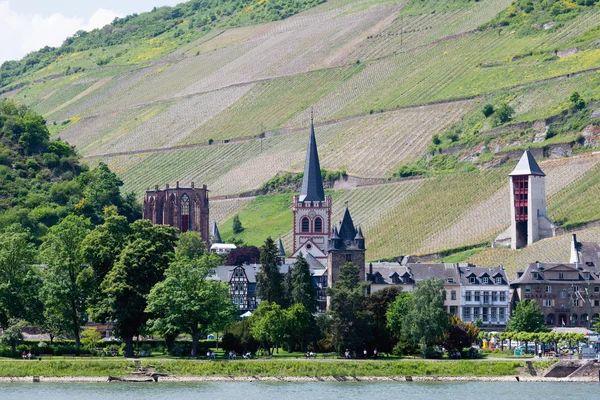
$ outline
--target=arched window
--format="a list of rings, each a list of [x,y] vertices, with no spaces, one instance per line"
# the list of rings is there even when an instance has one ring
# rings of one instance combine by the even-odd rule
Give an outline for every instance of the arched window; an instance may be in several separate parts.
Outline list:
[[[189,216],[190,212],[190,200],[188,195],[184,194],[181,198],[181,214],[182,218],[181,229],[182,232],[186,232],[189,230],[190,220]]]
[[[302,232],[309,232],[309,227],[310,223],[308,218],[307,217],[303,217],[302,222],[301,221],[302,227],[301,226]]]
[[[189,215],[190,206],[190,202],[189,198],[187,194],[184,194],[181,199],[181,215]]]
[[[322,232],[322,219],[320,218],[316,218],[314,224],[315,228],[315,232]]]

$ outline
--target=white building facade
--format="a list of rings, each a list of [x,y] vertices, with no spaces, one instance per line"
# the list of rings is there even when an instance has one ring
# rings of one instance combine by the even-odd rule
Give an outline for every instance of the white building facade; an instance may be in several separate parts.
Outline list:
[[[481,319],[483,328],[494,328],[503,329],[507,324],[509,317],[510,296],[509,295],[509,283],[505,271],[502,267],[488,268],[483,268],[469,265],[458,267],[461,282],[460,289],[460,315],[464,322],[474,322]]]

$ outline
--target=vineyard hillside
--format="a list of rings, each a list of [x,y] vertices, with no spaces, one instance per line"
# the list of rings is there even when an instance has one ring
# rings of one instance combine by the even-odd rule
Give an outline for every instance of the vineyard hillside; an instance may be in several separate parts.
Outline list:
[[[262,186],[277,174],[302,172],[310,121],[313,114],[321,166],[328,171],[342,171],[347,175],[332,188],[335,218],[339,218],[346,201],[367,239],[367,259],[376,260],[410,254],[428,254],[474,247],[464,257],[486,264],[520,265],[528,253],[483,248],[509,225],[508,174],[523,150],[531,148],[547,175],[548,214],[564,232],[581,229],[600,219],[600,52],[600,5],[598,1],[567,2],[560,0],[300,0],[296,1],[194,0],[172,7],[162,7],[116,20],[102,29],[75,34],[59,48],[46,48],[0,66],[0,96],[29,106],[44,116],[52,138],[70,143],[91,167],[103,162],[123,180],[125,190],[141,200],[147,187],[169,184],[207,184],[211,194],[211,218],[216,220],[225,239],[234,239],[230,221],[237,213],[246,230],[235,239],[258,245],[268,236],[281,236],[289,252],[291,243],[291,193],[258,195]],[[554,243],[563,245],[564,237],[539,243]],[[584,234],[592,240],[597,231],[590,229]]]

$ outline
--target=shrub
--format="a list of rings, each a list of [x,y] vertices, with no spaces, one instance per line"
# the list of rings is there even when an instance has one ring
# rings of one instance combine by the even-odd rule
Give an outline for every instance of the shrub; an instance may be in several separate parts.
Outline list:
[[[515,111],[514,110],[511,106],[506,103],[504,103],[496,110],[495,115],[495,121],[496,125],[500,125],[508,122],[511,121]]]
[[[483,108],[482,112],[486,118],[490,117],[495,111],[494,107],[490,104],[486,104]]]

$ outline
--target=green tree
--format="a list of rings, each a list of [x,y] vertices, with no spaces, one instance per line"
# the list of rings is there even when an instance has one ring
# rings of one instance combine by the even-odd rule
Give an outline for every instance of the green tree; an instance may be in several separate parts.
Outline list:
[[[496,125],[500,125],[508,122],[511,121],[515,111],[514,110],[510,105],[506,103],[502,103],[498,108],[495,113],[495,121]]]
[[[346,263],[341,267],[338,280],[333,287],[327,289],[327,293],[330,298],[329,308],[327,314],[329,321],[327,333],[330,337],[331,342],[336,349],[340,353],[346,348],[360,352],[364,345],[372,339],[373,314],[365,310],[366,304],[366,290],[369,284],[368,282],[361,282],[360,275],[360,268],[352,263]]]
[[[483,107],[482,112],[486,118],[490,117],[495,111],[494,107],[490,104],[487,104]]]
[[[123,183],[114,172],[112,172],[106,164],[101,162],[97,167],[81,174],[77,179],[80,184],[83,188],[83,195],[85,200],[76,208],[78,212],[90,218],[95,225],[103,222],[106,208],[112,206],[116,206],[119,213],[127,218],[130,223],[141,218],[141,206],[129,195],[124,198],[121,196],[120,189],[123,185]]]
[[[585,108],[586,104],[584,100],[577,91],[575,91],[570,95],[569,100],[573,108],[577,110],[581,110],[581,109]]]
[[[97,302],[100,294],[100,285],[119,257],[122,251],[129,239],[129,235],[132,233],[130,225],[124,216],[111,215],[106,218],[103,224],[98,226],[86,236],[81,245],[83,261],[93,269],[93,296]]]
[[[277,248],[272,238],[268,237],[262,247],[260,256],[261,270],[257,274],[257,296],[263,301],[285,305],[285,297],[283,283],[283,278],[280,272],[281,260],[278,254]]]
[[[154,225],[146,220],[140,220],[131,225],[132,230],[131,239],[121,253],[119,259],[107,275],[101,284],[102,298],[94,310],[94,314],[99,320],[114,322],[115,331],[126,343],[125,354],[128,358],[133,356],[133,336],[140,334],[150,316],[146,311],[147,305],[147,297],[154,285],[163,280],[165,271],[174,257],[174,249],[176,241],[176,229],[165,225]]]
[[[82,242],[91,229],[91,225],[88,219],[78,216],[70,215],[49,230],[46,241],[41,245],[41,259],[47,265],[44,275],[42,294],[45,308],[44,317],[61,321],[66,330],[75,340],[77,351],[79,351],[81,326],[85,323],[85,314],[88,304],[93,273],[92,268],[86,265],[82,256],[81,247]]]
[[[392,335],[387,326],[387,318],[386,314],[390,304],[394,302],[398,295],[402,292],[402,288],[398,286],[386,288],[369,295],[366,304],[366,310],[370,312],[373,316],[374,321],[373,340],[369,347],[377,348],[379,352],[389,352],[393,349],[394,341]]]
[[[286,331],[286,325],[287,321],[285,313],[279,304],[266,301],[262,301],[254,313],[250,318],[252,336],[266,349],[272,353],[271,348],[275,346],[276,352],[283,341]]]
[[[24,229],[19,225],[12,225],[8,230],[0,234],[0,329],[7,329],[11,320],[22,319],[32,322],[37,322],[42,310],[42,306],[38,296],[38,290],[41,282],[38,270],[32,266],[34,262],[36,253],[35,247],[30,241],[31,237],[28,231]]]
[[[545,332],[546,330],[543,313],[536,302],[532,300],[523,300],[518,302],[508,323],[506,330],[516,332]]]
[[[22,333],[23,329],[25,329],[27,325],[25,321],[16,319],[11,319],[7,325],[7,327],[3,329],[2,334],[0,337],[0,343],[6,344],[10,347],[11,355],[14,355],[16,351],[16,346],[24,342],[24,337]]]
[[[286,322],[285,340],[289,347],[289,351],[293,351],[301,347],[304,351],[308,351],[308,344],[315,336],[315,321],[313,315],[302,304],[298,303],[293,305],[289,308],[284,310]]]
[[[93,354],[98,344],[101,340],[101,335],[99,331],[95,329],[86,329],[81,332],[81,341],[84,348],[88,351]]]
[[[150,292],[146,311],[155,317],[148,322],[154,331],[164,335],[174,332],[184,332],[192,335],[192,356],[198,355],[198,342],[200,335],[206,332],[216,321],[227,320],[234,314],[235,308],[229,296],[228,283],[206,279],[211,269],[217,265],[220,257],[213,255],[206,255],[190,259],[179,259],[171,263],[165,272],[165,280],[157,283]]]
[[[412,293],[404,292],[400,292],[396,297],[394,301],[390,303],[386,312],[387,326],[392,334],[398,341],[394,349],[394,353],[398,355],[405,355],[412,352],[414,350],[414,346],[409,339],[409,335],[407,325],[407,319],[410,311],[413,305],[413,297]]]
[[[284,298],[281,305],[286,308],[287,308],[294,304],[293,297],[293,268],[289,268],[287,272],[283,275],[283,292]]]
[[[414,344],[420,344],[424,355],[434,345],[440,343],[443,338],[444,333],[448,325],[448,314],[444,309],[444,302],[443,298],[444,288],[444,280],[431,278],[423,280],[417,284],[413,294],[412,306],[405,321],[404,327],[407,331],[408,337]]]
[[[238,234],[242,233],[244,229],[239,218],[239,215],[237,214],[233,216],[232,229],[234,234]]]
[[[293,270],[291,279],[292,281],[292,296],[294,304],[302,304],[306,310],[312,313],[316,312],[317,304],[317,292],[314,286],[313,287],[309,264],[302,254],[300,253],[296,259]]]
[[[181,233],[177,242],[176,255],[179,257],[184,257],[191,260],[192,259],[202,256],[206,250],[206,247],[200,232],[192,231],[186,231],[188,232]]]

